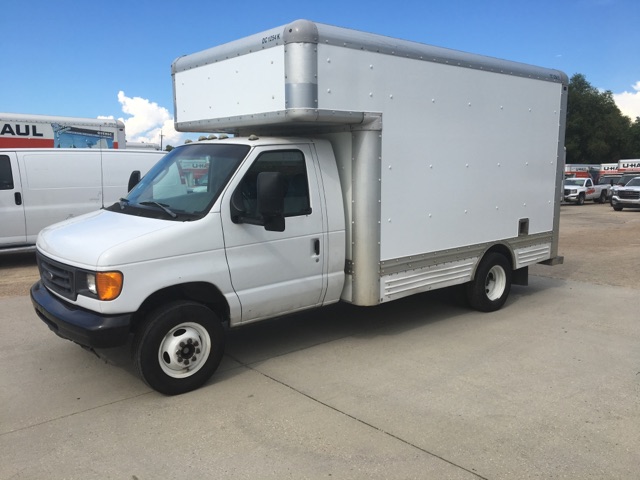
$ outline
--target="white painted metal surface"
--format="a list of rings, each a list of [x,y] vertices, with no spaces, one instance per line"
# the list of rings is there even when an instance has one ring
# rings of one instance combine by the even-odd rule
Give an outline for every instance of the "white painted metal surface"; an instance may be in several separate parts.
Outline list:
[[[3,214],[3,227],[0,233],[0,246],[34,245],[39,231],[46,226],[96,210],[109,205],[126,195],[129,177],[134,170],[139,170],[143,176],[166,153],[152,150],[138,151],[134,150],[58,149],[30,149],[0,150],[0,157],[11,158],[11,171],[13,178],[13,188],[0,190],[0,210]],[[19,196],[21,204],[16,204]]]
[[[175,86],[176,121],[184,122],[197,121],[206,118],[219,118],[248,115],[252,116],[267,112],[283,110],[285,106],[285,90],[284,47],[280,46],[229,59],[222,62],[211,63],[201,67],[176,73],[174,78]]]

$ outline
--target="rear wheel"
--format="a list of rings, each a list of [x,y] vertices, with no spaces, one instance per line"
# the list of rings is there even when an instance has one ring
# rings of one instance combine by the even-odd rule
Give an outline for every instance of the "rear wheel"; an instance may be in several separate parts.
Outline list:
[[[133,344],[133,356],[135,368],[142,378],[150,387],[163,394],[172,395],[184,393],[200,387],[213,375],[221,360],[224,349],[224,330],[222,324],[213,311],[201,304],[189,301],[177,301],[161,307],[151,313],[136,334]]]
[[[603,204],[605,203],[607,198],[607,194],[606,191],[603,190],[597,201],[599,202],[597,203]]]
[[[488,253],[482,260],[476,271],[475,278],[466,285],[466,292],[469,303],[472,307],[480,311],[489,312],[498,310],[504,305],[510,292],[511,284],[512,271],[509,263],[505,256],[497,253]]]

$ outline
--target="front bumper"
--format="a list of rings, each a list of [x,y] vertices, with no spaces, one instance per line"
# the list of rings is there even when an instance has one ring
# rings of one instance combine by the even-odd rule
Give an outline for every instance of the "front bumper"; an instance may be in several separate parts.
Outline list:
[[[630,208],[640,208],[640,199],[636,200],[637,199],[622,199],[615,195],[610,199],[611,206],[616,207],[616,206]]]
[[[78,307],[63,301],[49,292],[39,280],[31,288],[30,295],[36,313],[47,325],[51,330],[59,336],[89,348],[109,348],[124,345],[128,340],[133,314],[104,315]]]

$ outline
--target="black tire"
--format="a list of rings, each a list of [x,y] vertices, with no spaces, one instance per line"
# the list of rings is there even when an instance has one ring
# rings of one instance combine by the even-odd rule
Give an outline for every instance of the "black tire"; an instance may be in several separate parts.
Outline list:
[[[507,299],[510,292],[512,275],[511,265],[504,255],[496,253],[488,253],[482,260],[476,271],[474,279],[466,284],[466,293],[468,301],[471,307],[480,311],[486,312],[490,312],[498,310],[503,306]]]
[[[135,368],[146,384],[158,392],[168,395],[175,395],[185,393],[200,387],[212,376],[221,361],[224,350],[224,328],[214,312],[202,304],[189,301],[176,301],[161,307],[150,313],[135,335],[133,345],[133,357]]]
[[[623,209],[623,207],[617,206],[613,206],[614,211],[622,211]]]
[[[577,201],[577,205],[584,205],[585,201],[585,196],[582,192],[581,194],[579,194]]]
[[[606,191],[602,191],[600,196],[598,200],[598,203],[603,204],[606,202],[607,198],[607,193]]]

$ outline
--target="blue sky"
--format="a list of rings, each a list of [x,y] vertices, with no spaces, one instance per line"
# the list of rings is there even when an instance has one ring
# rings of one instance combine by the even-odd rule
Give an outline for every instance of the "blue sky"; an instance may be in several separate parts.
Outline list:
[[[286,24],[299,18],[470,52],[562,70],[569,76],[581,72],[594,87],[612,91],[621,110],[633,118],[640,115],[640,0],[496,0],[346,1],[259,1],[249,0],[233,3],[198,0],[114,0],[107,2],[72,0],[29,0],[3,2],[0,18],[0,111],[6,112],[84,117],[108,116],[125,120],[128,140],[158,141],[157,134],[162,127],[166,143],[180,144],[187,137],[174,135],[170,131],[173,114],[173,100],[170,67],[175,58]]]

